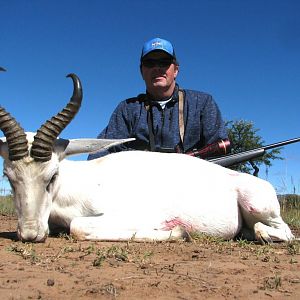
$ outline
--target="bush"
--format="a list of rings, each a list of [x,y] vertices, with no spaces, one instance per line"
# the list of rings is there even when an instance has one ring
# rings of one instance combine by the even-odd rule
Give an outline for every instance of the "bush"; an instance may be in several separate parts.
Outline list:
[[[286,194],[284,195],[278,195],[278,199],[282,208],[290,208],[299,209],[300,207],[300,195],[294,194]]]
[[[292,194],[286,194],[284,195],[278,195],[279,202],[281,207],[281,214],[286,223],[294,227],[299,228],[300,228],[300,195]]]
[[[14,215],[15,213],[13,201],[13,196],[11,195],[7,195],[9,196],[0,196],[0,215]]]

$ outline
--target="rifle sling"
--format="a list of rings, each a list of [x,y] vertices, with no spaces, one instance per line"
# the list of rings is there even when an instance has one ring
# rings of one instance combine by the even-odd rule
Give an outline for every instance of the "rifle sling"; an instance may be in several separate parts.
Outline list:
[[[184,95],[182,90],[180,90],[178,91],[179,99],[179,104],[178,102],[179,108],[179,130],[181,142],[181,145],[183,145],[184,133],[185,129],[184,124]]]

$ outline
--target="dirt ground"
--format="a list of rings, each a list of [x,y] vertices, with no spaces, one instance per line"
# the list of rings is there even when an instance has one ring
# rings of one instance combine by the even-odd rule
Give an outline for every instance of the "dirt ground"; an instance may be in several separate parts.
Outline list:
[[[226,242],[206,237],[196,239],[192,242],[137,243],[79,242],[66,235],[48,238],[45,243],[35,244],[18,242],[16,238],[16,221],[15,217],[0,216],[0,299],[163,299],[300,299],[300,265],[299,242],[287,243],[275,243],[271,245],[260,245],[243,241],[234,241]]]

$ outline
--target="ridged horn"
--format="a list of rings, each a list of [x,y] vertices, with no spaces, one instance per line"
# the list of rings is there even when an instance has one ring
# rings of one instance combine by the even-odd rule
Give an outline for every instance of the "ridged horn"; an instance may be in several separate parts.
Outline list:
[[[7,111],[4,108],[0,107],[0,128],[6,138],[9,154],[9,159],[12,161],[18,160],[28,156],[28,146],[25,131]],[[0,67],[0,71],[7,71],[2,67]]]
[[[34,160],[42,162],[49,161],[52,155],[53,147],[54,142],[58,136],[62,131],[71,121],[80,109],[82,98],[82,88],[80,80],[75,74],[68,74],[67,77],[70,77],[73,81],[74,88],[73,90],[73,94],[69,102],[63,110],[55,116],[45,122],[40,128],[37,132],[35,136],[33,141],[30,155]]]

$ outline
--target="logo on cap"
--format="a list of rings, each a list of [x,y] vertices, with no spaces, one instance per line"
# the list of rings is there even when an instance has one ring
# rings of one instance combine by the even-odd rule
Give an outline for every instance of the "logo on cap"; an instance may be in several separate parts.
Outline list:
[[[162,43],[160,41],[157,41],[153,42],[151,46],[153,47],[151,48],[159,47],[157,46],[162,46]]]

